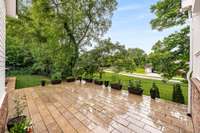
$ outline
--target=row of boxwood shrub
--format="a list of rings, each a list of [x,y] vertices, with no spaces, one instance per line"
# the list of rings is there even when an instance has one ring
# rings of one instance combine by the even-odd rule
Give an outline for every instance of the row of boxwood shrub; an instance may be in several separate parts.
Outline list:
[[[112,89],[121,90],[123,86],[120,79],[118,82],[113,82],[107,81],[100,79],[86,78],[85,76],[84,78],[80,77],[74,78],[76,77],[67,77],[66,80],[66,82],[73,82],[77,80],[83,80],[89,83],[95,82],[94,83],[97,85],[105,85],[107,88],[110,85]],[[128,88],[129,93],[135,94],[137,95],[141,95],[143,94],[143,90],[140,79],[135,81],[129,81]],[[173,86],[172,101],[179,103],[184,103],[184,97],[182,93],[181,86],[180,84],[174,84]],[[160,98],[160,95],[158,86],[154,83],[153,82],[152,87],[150,90],[150,95],[152,99],[159,98]],[[54,84],[60,84],[62,81],[61,74],[57,73],[55,73],[51,78],[51,83]],[[46,81],[42,81],[42,85],[46,84],[44,82]]]

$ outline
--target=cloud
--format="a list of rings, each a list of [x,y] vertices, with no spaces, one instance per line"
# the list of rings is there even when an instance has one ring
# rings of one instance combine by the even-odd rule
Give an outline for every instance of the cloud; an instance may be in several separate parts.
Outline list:
[[[130,5],[119,7],[117,11],[121,11],[119,12],[124,11],[129,11],[138,10],[144,7],[142,5],[138,5],[134,4],[135,5]]]

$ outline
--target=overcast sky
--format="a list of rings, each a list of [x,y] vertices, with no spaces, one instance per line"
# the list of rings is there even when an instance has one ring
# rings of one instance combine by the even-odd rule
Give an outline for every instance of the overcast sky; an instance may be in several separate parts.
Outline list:
[[[159,0],[118,0],[118,8],[114,13],[114,15],[112,21],[112,26],[108,32],[105,36],[106,37],[110,37],[114,43],[115,42],[117,41],[124,45],[128,48],[137,48],[135,47],[141,48],[147,52],[149,53],[151,49],[155,42],[175,31],[175,28],[171,29],[168,29],[161,32],[154,30],[151,29],[150,21],[154,16],[155,15],[150,12],[150,5],[151,5]]]

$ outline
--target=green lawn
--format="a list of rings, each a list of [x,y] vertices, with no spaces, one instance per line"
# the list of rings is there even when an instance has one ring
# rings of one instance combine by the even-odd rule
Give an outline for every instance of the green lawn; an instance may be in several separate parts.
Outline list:
[[[31,75],[15,75],[17,80],[16,81],[16,89],[31,87],[40,85],[41,80],[47,80],[47,82],[49,82],[48,78],[43,76]]]
[[[173,84],[174,83],[165,83],[161,81],[155,80],[143,79],[131,77],[126,76],[122,75],[118,75],[116,74],[117,79],[121,79],[123,84],[123,89],[127,89],[129,79],[130,80],[141,80],[143,89],[144,89],[144,95],[150,95],[150,93],[149,92],[153,82],[155,82],[158,87],[159,87],[160,95],[161,98],[166,100],[170,100],[171,102],[172,98]],[[183,95],[184,95],[185,102],[187,105],[187,99],[188,95],[187,91],[188,89],[186,88],[188,88],[186,83],[182,83],[181,86]],[[103,79],[105,79],[111,81],[112,79],[112,74],[110,73],[106,73],[103,75]]]
[[[150,95],[149,92],[149,91],[151,87],[153,82],[155,82],[159,88],[161,98],[166,100],[170,100],[171,101],[172,99],[173,83],[165,83],[161,81],[155,80],[143,79],[130,77],[122,75],[115,74],[117,78],[117,79],[121,79],[121,80],[123,84],[123,89],[127,89],[129,79],[130,80],[141,80],[143,89],[144,89],[144,95]],[[47,80],[48,83],[49,81],[49,79],[47,77],[34,75],[26,74],[13,74],[8,76],[16,76],[17,80],[16,85],[16,89],[31,87],[40,85],[41,80]],[[185,103],[187,104],[187,96],[188,98],[187,89],[187,85],[186,83],[182,83],[181,85],[183,94],[185,99]],[[107,80],[112,81],[112,73],[104,73],[103,76],[103,80]]]
[[[137,68],[132,72],[135,73],[145,74],[145,69],[143,68]]]

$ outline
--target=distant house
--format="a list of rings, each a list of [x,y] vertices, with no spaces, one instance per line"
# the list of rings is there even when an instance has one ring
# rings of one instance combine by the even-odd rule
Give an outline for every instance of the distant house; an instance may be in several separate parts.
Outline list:
[[[146,64],[145,67],[145,73],[152,73],[153,71],[153,66],[150,64]]]

